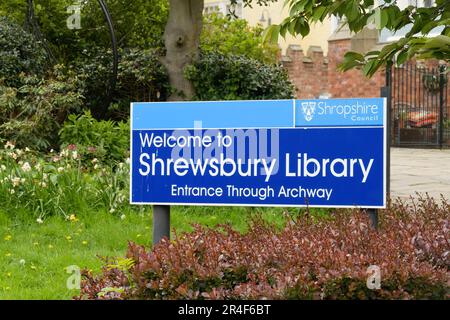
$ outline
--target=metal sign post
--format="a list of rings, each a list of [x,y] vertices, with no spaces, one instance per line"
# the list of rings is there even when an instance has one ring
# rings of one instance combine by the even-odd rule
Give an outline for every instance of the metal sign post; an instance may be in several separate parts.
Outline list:
[[[153,245],[155,245],[165,238],[170,239],[170,206],[158,205],[154,205],[153,208]]]

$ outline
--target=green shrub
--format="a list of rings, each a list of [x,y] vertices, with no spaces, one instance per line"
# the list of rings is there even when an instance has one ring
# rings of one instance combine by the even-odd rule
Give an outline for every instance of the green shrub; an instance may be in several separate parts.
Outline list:
[[[203,52],[218,52],[224,54],[240,55],[266,63],[276,64],[279,51],[278,46],[274,44],[264,43],[262,37],[263,28],[261,26],[251,27],[246,20],[240,19],[234,19],[214,13],[204,16],[204,25],[202,31],[200,45]]]
[[[22,78],[17,76],[21,73],[28,75],[42,75],[46,67],[46,52],[40,44],[32,35],[28,33],[19,26],[11,22],[5,17],[0,17],[0,79],[4,79],[5,86],[12,86],[16,87],[21,85]]]
[[[34,0],[35,18],[56,59],[61,63],[68,64],[79,57],[86,50],[90,51],[92,47],[99,46],[104,52],[111,47],[111,41],[104,15],[97,0],[82,1],[74,0]],[[162,37],[168,14],[168,0],[106,0],[107,5],[113,20],[116,36],[118,40],[119,47],[147,48],[162,46]],[[26,20],[27,10],[27,0],[1,0],[0,5],[0,15],[4,15],[9,17],[19,24],[23,24]],[[65,23],[71,14],[67,10],[68,6],[81,3],[81,29],[70,30]]]
[[[309,215],[302,215],[281,229],[256,217],[245,234],[232,230],[228,225],[212,229],[197,226],[193,232],[177,235],[173,241],[164,240],[151,249],[131,243],[125,258],[129,261],[126,269],[114,267],[114,260],[108,261],[101,274],[95,276],[86,270],[79,298],[86,299],[312,299],[447,299],[449,291],[448,281],[450,268],[448,234],[448,222],[450,218],[450,204],[444,200],[440,203],[426,197],[412,204],[392,203],[380,216],[381,224],[379,232],[372,229],[367,214],[358,209],[348,210],[336,210],[332,218],[313,221]],[[368,289],[368,267],[374,265],[380,268],[380,289]],[[111,292],[104,294],[107,287]]]
[[[259,61],[242,56],[232,55],[226,55],[215,52],[203,53],[198,61],[185,69],[186,77],[193,82],[196,93],[195,99],[200,100],[251,100],[274,99],[289,99],[293,97],[294,88],[285,71],[281,66],[266,64]]]
[[[109,120],[103,120],[99,121],[93,118],[88,110],[83,115],[70,115],[64,125],[60,132],[61,146],[66,147],[70,145],[75,145],[82,154],[86,154],[88,158],[96,158],[103,161],[108,161],[112,160],[121,161],[127,156],[129,148],[130,131],[129,130],[129,123],[125,122],[116,122]]]
[[[100,48],[93,48],[76,61],[73,67],[83,78],[85,82],[84,96],[86,97],[86,105],[91,111],[93,115],[97,118],[102,114],[103,108],[107,108],[106,118],[123,119],[127,119],[129,115],[130,102],[135,101],[154,101],[165,100],[169,86],[168,79],[165,69],[159,61],[160,53],[156,50],[139,50],[133,49],[120,51],[120,62],[118,68],[118,76],[115,93],[113,91],[113,103],[109,106],[105,106],[104,102],[106,98],[112,66],[111,56],[102,52]]]
[[[77,76],[71,73],[67,74],[63,73],[61,67],[57,66],[51,76],[47,79],[42,79],[36,76],[26,76],[22,74],[16,75],[18,82],[22,83],[22,86],[18,88],[8,86],[0,82],[0,123],[0,140],[8,140],[12,141],[19,147],[23,148],[28,147],[37,150],[44,150],[58,147],[58,132],[63,122],[65,121],[68,114],[80,111],[83,103],[83,98],[81,93],[82,85]]]

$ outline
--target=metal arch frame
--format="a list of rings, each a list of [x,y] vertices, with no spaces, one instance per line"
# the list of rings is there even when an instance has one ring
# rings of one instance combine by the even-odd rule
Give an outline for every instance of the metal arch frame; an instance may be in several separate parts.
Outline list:
[[[112,18],[108,8],[104,0],[97,0],[101,8],[107,22],[111,38],[112,49],[113,55],[113,68],[111,76],[104,108],[102,113],[102,117],[106,115],[107,109],[112,100],[112,95],[114,90],[116,86],[118,70],[118,65],[119,59],[117,41],[113,24]]]

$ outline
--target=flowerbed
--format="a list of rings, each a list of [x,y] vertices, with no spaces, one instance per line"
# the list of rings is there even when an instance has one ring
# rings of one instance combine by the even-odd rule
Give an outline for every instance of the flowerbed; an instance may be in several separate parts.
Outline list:
[[[448,237],[449,231],[450,204],[444,201],[438,203],[431,199],[422,199],[411,204],[393,203],[381,214],[381,229],[376,233],[370,226],[366,215],[357,210],[338,210],[331,218],[315,220],[307,214],[288,224],[281,230],[256,218],[251,224],[248,233],[242,234],[226,226],[212,229],[196,226],[195,232],[178,235],[173,241],[164,241],[149,251],[131,242],[125,259],[106,260],[102,275],[94,275],[85,271],[80,295],[77,299],[297,299],[448,299],[449,292],[450,241]],[[381,273],[381,289],[371,289],[367,286],[368,266],[379,266]]]
[[[120,211],[128,202],[128,161],[116,162],[112,166],[103,165],[95,156],[95,147],[80,149],[74,145],[70,145],[58,153],[54,151],[44,156],[28,149],[18,149],[11,142],[7,142],[4,148],[0,150],[0,200],[4,209],[8,209],[13,214],[23,210],[31,211],[39,223],[48,215],[60,214],[69,217],[73,212],[82,211],[88,207],[92,209],[105,208],[112,213]]]

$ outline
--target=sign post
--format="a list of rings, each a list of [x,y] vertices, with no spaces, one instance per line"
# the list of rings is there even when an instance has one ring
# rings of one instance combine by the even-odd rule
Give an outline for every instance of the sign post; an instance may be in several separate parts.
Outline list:
[[[386,99],[382,98],[364,99],[273,100],[251,101],[133,103],[131,107],[131,169],[130,200],[132,204],[149,204],[154,206],[154,245],[170,234],[170,205],[321,207],[349,207],[373,210],[386,207]]]
[[[160,205],[154,205],[153,208],[153,245],[155,245],[161,241],[164,238],[170,239],[170,206]]]

